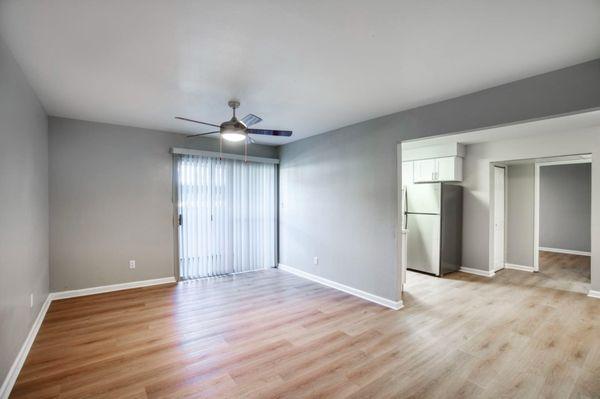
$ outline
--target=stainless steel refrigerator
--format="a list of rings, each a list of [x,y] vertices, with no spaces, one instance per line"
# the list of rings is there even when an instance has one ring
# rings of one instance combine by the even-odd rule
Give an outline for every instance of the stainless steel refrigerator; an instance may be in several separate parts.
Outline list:
[[[408,185],[404,191],[405,195],[404,208],[404,227],[408,230],[407,237],[407,268],[439,276],[458,270],[462,262],[462,198],[463,192],[461,186],[444,183],[421,183]]]

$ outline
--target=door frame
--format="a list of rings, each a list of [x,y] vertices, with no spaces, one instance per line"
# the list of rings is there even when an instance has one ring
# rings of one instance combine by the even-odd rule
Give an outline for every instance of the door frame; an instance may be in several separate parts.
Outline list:
[[[404,195],[402,179],[402,142],[398,142],[396,147],[397,161],[397,175],[396,179],[397,185],[397,211],[396,234],[396,252],[397,270],[399,271],[396,284],[399,292],[399,298],[396,299],[401,301],[406,282],[406,233],[403,224],[404,217],[403,214],[403,205],[405,200]]]
[[[490,253],[490,272],[494,273],[505,268],[506,267],[507,231],[506,225],[507,209],[507,169],[506,165],[499,163],[491,163],[491,178],[491,195],[490,197],[493,201],[491,208],[491,214],[490,227],[492,234],[490,241],[491,250]],[[503,220],[504,218],[503,239],[503,246],[502,250],[503,256],[503,266],[500,268],[496,268],[495,262],[496,246],[496,232],[495,228],[496,214],[495,197],[496,199],[496,167],[503,170],[504,189]]]
[[[534,186],[534,229],[533,252],[533,268],[534,272],[539,272],[539,253],[540,247],[539,242],[540,238],[539,229],[540,195],[540,168],[544,166],[566,165],[571,164],[593,163],[591,158],[587,158],[566,160],[535,161]]]
[[[181,282],[180,273],[179,241],[179,197],[178,192],[179,176],[177,168],[178,166],[178,161],[181,155],[177,154],[173,154],[172,157],[172,196],[171,194],[173,210],[172,224],[173,230],[173,255],[174,275],[176,282]]]

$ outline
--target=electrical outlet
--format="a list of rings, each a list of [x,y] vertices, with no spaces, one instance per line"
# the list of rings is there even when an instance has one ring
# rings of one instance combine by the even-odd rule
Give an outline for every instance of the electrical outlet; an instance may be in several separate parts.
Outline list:
[[[34,302],[34,295],[32,292],[30,295],[30,308],[33,308]]]
[[[319,263],[319,258],[315,256],[313,259],[313,263],[314,265],[318,265]]]
[[[136,261],[134,260],[130,260],[129,263],[129,268],[131,269],[135,269],[136,267]]]

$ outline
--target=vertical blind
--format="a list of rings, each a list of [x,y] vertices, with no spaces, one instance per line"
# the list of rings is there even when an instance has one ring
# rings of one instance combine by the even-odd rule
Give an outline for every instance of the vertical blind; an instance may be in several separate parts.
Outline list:
[[[190,155],[180,155],[177,160],[177,179],[179,224],[179,254],[180,278],[185,279],[207,277],[262,269],[275,266],[276,246],[276,166],[272,164]]]

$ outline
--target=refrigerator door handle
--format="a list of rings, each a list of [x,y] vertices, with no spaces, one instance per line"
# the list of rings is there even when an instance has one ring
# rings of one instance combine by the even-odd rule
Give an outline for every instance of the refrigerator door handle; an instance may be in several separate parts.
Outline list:
[[[406,231],[407,227],[407,222],[408,215],[407,208],[407,191],[406,188],[403,192],[403,197],[405,211],[404,214],[404,227],[403,227]]]

